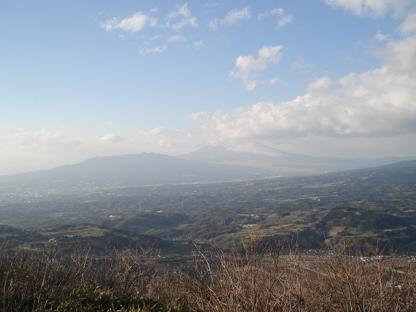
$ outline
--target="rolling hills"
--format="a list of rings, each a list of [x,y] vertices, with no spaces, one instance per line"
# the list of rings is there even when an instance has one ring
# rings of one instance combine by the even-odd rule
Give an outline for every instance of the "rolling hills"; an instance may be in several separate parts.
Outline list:
[[[124,247],[121,237],[128,237],[128,241],[138,243],[147,236],[167,243],[161,245],[183,252],[181,245],[191,241],[199,243],[228,248],[240,242],[256,240],[261,248],[271,248],[278,241],[284,241],[304,250],[325,248],[330,245],[347,241],[358,249],[368,250],[377,246],[385,251],[416,252],[416,161],[407,161],[378,167],[302,177],[260,179],[204,184],[172,184],[119,187],[93,191],[81,188],[76,192],[68,195],[61,193],[41,195],[37,193],[22,193],[15,197],[1,197],[0,206],[1,223],[15,228],[5,227],[0,237],[4,240],[16,237],[19,244],[34,243],[55,238],[58,244],[67,241],[68,229],[72,229],[72,241],[85,240],[96,241],[99,247],[113,236],[117,246]],[[18,231],[30,229],[30,235],[20,235]]]

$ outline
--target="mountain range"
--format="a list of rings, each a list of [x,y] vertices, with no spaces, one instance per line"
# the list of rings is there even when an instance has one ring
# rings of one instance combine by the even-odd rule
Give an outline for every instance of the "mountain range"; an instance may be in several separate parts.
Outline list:
[[[267,154],[240,152],[236,152],[222,147],[208,146],[183,156],[182,158],[218,164],[235,165],[266,170],[268,172],[280,176],[299,176],[320,174],[324,173],[380,166],[406,160],[411,160],[412,158],[395,157],[385,158],[352,158],[330,157],[321,157],[291,153],[274,149],[269,149]]]
[[[357,159],[318,157],[296,154],[278,151],[273,155],[237,152],[220,147],[205,147],[194,152],[176,157],[159,154],[149,153],[94,158],[75,164],[62,166],[52,169],[0,177],[0,187],[24,186],[28,187],[39,186],[83,186],[110,187],[192,183],[208,183],[215,182],[249,180],[280,176],[280,177],[303,176],[383,165],[406,159],[400,158],[366,159]]]

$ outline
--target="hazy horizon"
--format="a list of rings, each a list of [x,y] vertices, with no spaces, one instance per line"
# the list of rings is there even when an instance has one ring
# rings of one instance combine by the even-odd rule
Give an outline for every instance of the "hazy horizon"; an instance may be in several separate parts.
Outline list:
[[[172,1],[83,1],[59,2],[50,0],[31,2],[17,0],[0,2],[0,33],[4,43],[0,52],[0,175],[50,168],[95,157],[150,152],[172,155],[184,154],[205,146],[224,146],[232,150],[259,153],[274,149],[307,155],[358,158],[405,157],[416,156],[416,31],[416,2],[412,0],[347,1],[343,0],[283,1]]]

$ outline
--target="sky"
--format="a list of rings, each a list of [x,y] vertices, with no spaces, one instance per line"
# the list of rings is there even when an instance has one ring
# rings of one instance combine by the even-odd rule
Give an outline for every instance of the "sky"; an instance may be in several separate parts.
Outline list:
[[[416,0],[317,0],[207,1],[73,0],[69,1],[41,0],[36,1],[0,0],[0,175],[52,167],[98,156],[146,152],[154,152],[175,155],[186,153],[207,145],[224,146],[233,150],[269,153],[274,149],[319,156],[363,157],[416,156]]]

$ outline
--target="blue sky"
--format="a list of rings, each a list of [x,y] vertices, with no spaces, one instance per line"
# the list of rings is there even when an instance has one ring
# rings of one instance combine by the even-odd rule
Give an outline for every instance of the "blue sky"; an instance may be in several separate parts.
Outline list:
[[[336,85],[337,90],[326,91],[322,104],[331,96],[347,92],[339,80],[354,72],[359,75],[389,66],[389,76],[396,67],[388,53],[407,40],[411,42],[404,49],[413,56],[412,41],[414,34],[412,14],[415,10],[415,1],[398,0],[348,1],[344,0],[238,1],[141,1],[137,0],[115,1],[43,1],[0,0],[0,37],[2,41],[0,52],[0,141],[7,156],[0,159],[0,172],[13,172],[18,168],[37,168],[85,158],[93,155],[142,151],[149,149],[173,154],[196,148],[207,142],[237,147],[267,141],[274,146],[308,146],[300,142],[309,136],[341,137],[338,141],[364,137],[391,138],[394,131],[406,136],[415,134],[407,125],[415,120],[393,120],[386,129],[364,129],[359,123],[361,115],[339,129],[322,126],[301,129],[287,128],[280,111],[268,112],[276,118],[265,130],[255,125],[250,133],[227,134],[220,129],[242,129],[245,122],[253,123],[253,107],[265,109],[255,103],[272,103],[272,110],[310,92],[312,83],[317,81],[322,85]],[[31,167],[27,163],[29,155],[37,154],[40,161]],[[62,157],[72,143],[77,146],[69,158]],[[414,113],[413,102],[408,104],[407,118]],[[406,88],[404,97],[412,99],[413,94]],[[345,120],[338,115],[326,117],[331,120]],[[192,118],[197,112],[205,112],[203,118]],[[92,141],[101,142],[107,140],[109,146],[98,145]],[[402,150],[398,154],[410,154],[414,150]],[[262,47],[267,55],[259,57]],[[357,123],[357,131],[348,128]],[[321,105],[318,97],[313,105]],[[308,152],[306,147],[298,151]],[[20,139],[25,146],[17,144]],[[235,65],[240,56],[240,65]],[[43,154],[56,155],[51,158]]]

